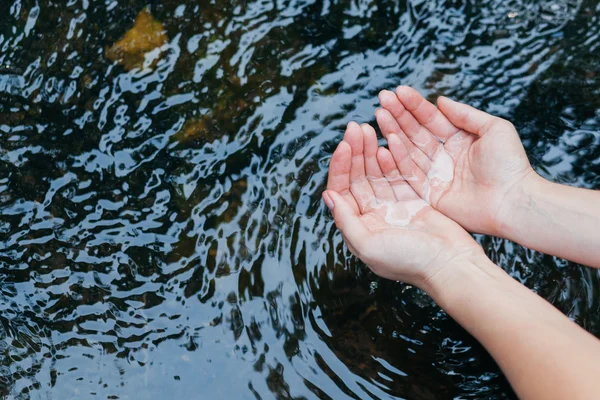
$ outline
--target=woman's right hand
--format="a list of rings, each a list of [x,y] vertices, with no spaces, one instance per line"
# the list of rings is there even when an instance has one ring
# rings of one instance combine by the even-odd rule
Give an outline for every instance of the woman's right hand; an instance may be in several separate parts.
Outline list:
[[[486,233],[506,238],[532,249],[600,269],[598,224],[600,224],[600,191],[573,188],[549,182],[541,177],[532,169],[518,134],[510,122],[446,98],[440,98],[436,107],[411,88],[401,87],[396,92],[382,91],[379,98],[383,108],[376,112],[377,120],[383,134],[388,140],[392,154],[413,189],[434,208],[472,232]],[[392,146],[390,141],[400,142],[401,146]]]
[[[416,192],[429,201],[431,205],[470,231],[503,236],[501,228],[510,218],[514,201],[512,195],[519,186],[531,186],[529,180],[542,180],[531,167],[517,131],[510,122],[478,110],[470,106],[441,97],[438,101],[439,109],[410,87],[400,86],[396,92],[382,91],[378,97],[383,108],[376,111],[377,121],[385,138],[395,135],[403,142],[412,160],[401,173],[415,175],[411,183]]]

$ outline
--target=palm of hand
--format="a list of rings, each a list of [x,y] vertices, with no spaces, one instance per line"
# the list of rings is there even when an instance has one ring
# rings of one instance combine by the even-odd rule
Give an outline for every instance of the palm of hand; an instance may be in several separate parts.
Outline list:
[[[517,133],[511,123],[446,99],[439,103],[446,115],[412,89],[400,86],[397,95],[386,90],[379,95],[383,109],[377,110],[377,120],[396,160],[401,162],[400,167],[402,175],[413,177],[409,181],[417,193],[434,207],[470,230],[485,233],[495,233],[496,217],[505,197],[514,185],[532,170]],[[438,138],[444,141],[442,145]]]
[[[350,123],[343,140],[333,154],[330,167],[327,191],[324,196],[327,204],[334,203],[333,211],[335,219],[351,251],[365,262],[377,274],[390,279],[400,280],[416,284],[434,272],[435,268],[464,251],[472,251],[479,248],[470,236],[458,225],[441,214],[420,198],[410,184],[402,177],[392,154],[384,148],[378,149],[375,131],[369,126]]]

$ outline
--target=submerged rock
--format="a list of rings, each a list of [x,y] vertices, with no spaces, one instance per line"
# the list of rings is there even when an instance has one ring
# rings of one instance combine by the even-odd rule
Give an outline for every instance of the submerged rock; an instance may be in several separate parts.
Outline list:
[[[137,16],[133,27],[118,41],[110,48],[106,50],[106,57],[112,61],[115,61],[121,65],[128,71],[137,68],[143,68],[146,54],[163,46],[169,40],[162,24],[154,18],[148,10],[144,9]],[[151,65],[154,65],[158,57],[155,57]]]
[[[174,139],[180,142],[186,142],[199,139],[209,140],[209,133],[211,125],[210,117],[206,115],[199,118],[194,118],[186,121],[183,126],[182,129],[173,136]]]

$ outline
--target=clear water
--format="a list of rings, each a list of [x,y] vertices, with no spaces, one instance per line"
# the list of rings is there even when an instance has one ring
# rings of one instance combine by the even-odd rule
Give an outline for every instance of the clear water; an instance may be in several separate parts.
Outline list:
[[[377,278],[349,254],[321,201],[329,157],[347,121],[373,122],[378,90],[408,83],[432,98],[443,94],[514,120],[536,169],[554,181],[600,189],[600,7],[597,1],[562,1],[236,0],[153,1],[121,0],[5,0],[0,8],[0,395],[10,399],[138,398],[277,399],[424,399],[467,398],[498,399],[515,397],[495,363],[476,342],[417,289]],[[477,237],[493,260],[594,334],[600,335],[599,272],[527,250],[505,240]],[[162,53],[146,71],[131,71],[107,58],[107,50],[131,28],[135,17],[147,6],[169,36]]]

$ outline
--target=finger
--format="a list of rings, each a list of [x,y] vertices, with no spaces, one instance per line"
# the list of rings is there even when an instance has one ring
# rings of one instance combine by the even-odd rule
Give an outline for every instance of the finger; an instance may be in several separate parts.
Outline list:
[[[350,169],[350,190],[356,201],[361,212],[367,211],[375,197],[373,190],[366,176],[363,146],[363,132],[360,126],[355,122],[350,122],[347,127],[344,137],[344,141],[350,144],[352,155]]]
[[[431,166],[431,161],[429,157],[414,145],[399,126],[397,121],[387,109],[381,108],[375,111],[376,119],[384,137],[386,137],[391,134],[397,134],[400,139],[408,150],[413,159],[422,170],[428,172]],[[438,144],[440,143],[436,140]]]
[[[362,124],[361,127],[363,131],[363,142],[365,169],[366,173],[376,198],[383,201],[391,201],[395,200],[394,193],[389,183],[385,178],[379,166],[377,159],[378,144],[375,130],[369,124]]]
[[[350,191],[350,174],[352,154],[350,145],[346,142],[342,141],[335,150],[330,161],[327,186],[327,189],[338,193],[343,196],[350,205],[357,211],[359,210],[358,206],[353,196]]]
[[[389,148],[400,173],[403,177],[420,197],[429,202],[429,183],[425,174],[416,164],[409,155],[408,151],[400,139],[395,135],[389,135],[388,140]]]
[[[431,159],[438,147],[439,142],[430,131],[417,120],[404,106],[393,92],[385,90],[379,93],[380,104],[385,109],[393,116],[402,130],[415,146],[425,153]]]
[[[417,121],[428,129],[432,134],[441,139],[444,140],[453,135],[459,130],[437,107],[425,99],[420,93],[408,86],[399,86],[396,91],[396,95],[405,108],[412,114]]]
[[[326,190],[323,194],[323,199],[332,212],[337,227],[341,232],[350,247],[356,250],[359,254],[354,254],[359,256],[362,249],[371,233],[361,220],[358,212],[342,197],[335,191]]]
[[[473,133],[479,136],[483,136],[494,124],[502,120],[499,118],[491,115],[465,104],[457,102],[445,97],[440,97],[438,100],[438,105],[441,111],[455,126],[468,132]]]
[[[394,159],[390,151],[380,146],[377,153],[377,157],[378,163],[384,175],[388,181],[394,193],[395,197],[398,201],[419,199],[418,195],[406,180],[402,177]]]

